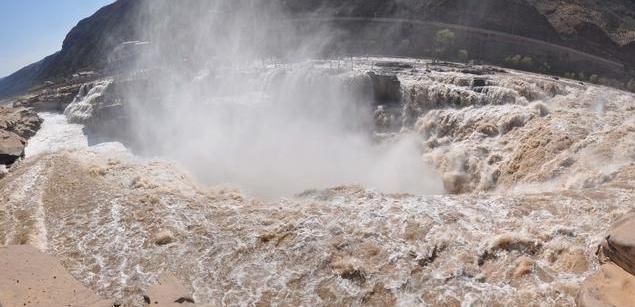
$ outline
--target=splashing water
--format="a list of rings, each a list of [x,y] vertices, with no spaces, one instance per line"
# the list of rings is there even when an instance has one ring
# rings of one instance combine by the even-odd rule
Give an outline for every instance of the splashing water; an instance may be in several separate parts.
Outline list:
[[[535,306],[573,306],[578,284],[598,267],[593,253],[609,224],[632,207],[635,169],[635,123],[632,119],[635,99],[627,93],[593,86],[583,87],[518,73],[489,75],[493,90],[484,95],[470,82],[456,81],[470,76],[445,71],[436,83],[417,73],[399,72],[403,92],[427,98],[408,100],[401,116],[415,116],[416,126],[396,132],[400,137],[360,149],[384,150],[372,166],[379,171],[365,175],[392,179],[398,191],[418,178],[406,178],[414,165],[428,158],[444,176],[444,183],[455,182],[459,192],[498,191],[450,196],[420,196],[384,193],[367,187],[345,186],[327,189],[297,185],[306,191],[297,196],[265,201],[228,189],[202,187],[178,167],[165,161],[117,158],[110,150],[99,151],[87,145],[79,127],[46,113],[43,127],[29,146],[30,157],[0,181],[0,195],[8,195],[0,207],[0,244],[29,243],[54,253],[77,279],[102,295],[133,306],[143,306],[142,294],[164,272],[171,272],[193,291],[195,302],[217,305],[249,305],[263,304],[380,306],[395,305],[468,306],[472,305]],[[227,95],[230,106],[206,106],[214,110],[241,110],[223,126],[233,128],[233,137],[260,133],[252,120],[291,119],[298,115],[316,119],[314,125],[328,119],[341,126],[334,132],[355,131],[359,125],[313,113],[285,113],[287,100],[276,97],[295,97],[295,93],[269,91],[241,99]],[[173,243],[159,246],[153,236],[166,229],[173,235]],[[430,97],[448,97],[430,110],[416,113],[429,107]],[[257,107],[275,109],[283,114],[270,113],[259,119]],[[61,150],[54,154],[38,155],[47,146]],[[290,126],[280,125],[262,133],[281,132]],[[276,78],[304,79],[298,84],[306,84],[306,78],[287,74]],[[210,122],[228,118],[208,112]],[[238,124],[244,119],[253,126],[245,131]],[[194,137],[215,135],[207,131],[194,131]],[[233,102],[253,102],[245,112],[245,105],[235,106]],[[602,98],[603,112],[597,113],[597,100]],[[259,158],[236,151],[238,157]],[[549,146],[531,146],[537,142],[548,142]],[[453,101],[476,101],[457,106]],[[217,136],[222,144],[231,138]],[[419,95],[436,91],[444,95]],[[329,82],[319,77],[311,82]],[[491,179],[497,170],[499,181]],[[313,96],[308,102],[321,102]]]

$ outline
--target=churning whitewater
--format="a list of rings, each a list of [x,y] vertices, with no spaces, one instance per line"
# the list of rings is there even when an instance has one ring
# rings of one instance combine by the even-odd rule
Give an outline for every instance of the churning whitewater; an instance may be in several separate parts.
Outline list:
[[[27,149],[27,159],[3,181],[0,191],[6,201],[0,212],[0,244],[30,243],[58,257],[74,277],[101,295],[132,306],[143,306],[143,292],[169,271],[192,290],[194,301],[204,305],[400,305],[487,306],[572,305],[579,285],[597,266],[592,249],[601,241],[604,226],[629,210],[633,200],[635,142],[634,95],[612,89],[525,73],[482,67],[477,75],[460,66],[436,65],[422,60],[355,58],[346,69],[334,69],[342,61],[323,61],[260,69],[264,75],[276,75],[282,87],[270,82],[258,92],[210,93],[209,103],[186,105],[207,118],[209,130],[183,122],[182,128],[163,123],[174,130],[145,135],[163,137],[162,144],[185,146],[179,150],[143,151],[135,156],[118,143],[90,145],[81,125],[66,122],[78,109],[87,120],[100,101],[92,95],[77,98],[64,115],[41,114],[45,121]],[[398,101],[377,102],[370,81],[390,73],[396,77],[385,82],[385,96],[396,83]],[[222,165],[231,161],[248,167],[228,175],[237,165]],[[196,143],[215,151],[196,152]],[[157,126],[136,122],[140,130]],[[410,180],[423,185],[415,186],[394,180]],[[167,120],[159,110],[152,119]],[[231,188],[219,180],[232,177]],[[307,119],[294,125],[298,116]],[[183,132],[192,138],[181,140]],[[205,85],[205,75],[197,80]]]

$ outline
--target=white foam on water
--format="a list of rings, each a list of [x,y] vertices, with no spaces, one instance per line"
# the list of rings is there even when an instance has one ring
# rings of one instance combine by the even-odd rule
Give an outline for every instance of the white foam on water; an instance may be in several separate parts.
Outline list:
[[[92,117],[97,103],[104,92],[112,82],[112,80],[102,80],[94,83],[89,83],[82,85],[77,95],[71,104],[66,107],[64,113],[71,122],[75,122],[82,123]]]
[[[69,123],[64,114],[48,113],[39,113],[39,115],[44,121],[40,129],[35,136],[30,139],[25,149],[25,155],[27,158],[46,153],[51,153],[64,150],[83,149],[88,149],[88,141],[82,130],[83,126],[79,124],[73,124]]]
[[[83,125],[80,124],[70,123],[64,114],[54,113],[45,113],[38,114],[44,121],[40,129],[35,136],[30,139],[25,149],[25,155],[27,159],[41,154],[58,152],[62,151],[85,150],[96,153],[106,153],[118,158],[132,158],[132,155],[124,145],[118,142],[106,142],[93,145],[89,145],[88,139],[83,130]]]

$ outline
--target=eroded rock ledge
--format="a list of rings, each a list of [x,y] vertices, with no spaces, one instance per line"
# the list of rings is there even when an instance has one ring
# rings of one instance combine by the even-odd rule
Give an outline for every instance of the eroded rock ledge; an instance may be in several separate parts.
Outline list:
[[[33,110],[26,108],[19,107],[15,108],[0,106],[0,165],[6,166],[10,166],[17,160],[24,157],[24,150],[28,139],[33,136],[41,126],[42,120]]]
[[[91,290],[87,288],[66,271],[58,259],[45,253],[30,245],[14,245],[0,248],[0,306],[34,306],[49,307],[53,306],[102,307],[123,306],[118,302],[101,298]],[[163,274],[159,279],[158,283],[150,288],[143,298],[145,305],[162,307],[181,306],[196,306],[190,292],[173,276],[169,274]]]
[[[587,279],[582,286],[576,301],[579,307],[613,306],[624,307],[635,306],[635,211],[631,211],[619,220],[612,226],[598,251],[599,259],[602,264],[600,271]]]

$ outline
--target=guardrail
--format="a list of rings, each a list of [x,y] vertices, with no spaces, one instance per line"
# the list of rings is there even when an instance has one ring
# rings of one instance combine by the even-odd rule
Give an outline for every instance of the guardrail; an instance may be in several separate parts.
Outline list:
[[[624,64],[592,54],[568,47],[541,40],[498,31],[479,28],[462,25],[412,19],[381,17],[317,17],[312,16],[308,17],[303,17],[287,19],[291,22],[320,22],[324,23],[331,22],[365,22],[398,24],[410,24],[430,27],[445,28],[468,33],[474,33],[487,36],[493,36],[509,40],[513,40],[551,49],[556,49],[560,51],[605,64],[621,70],[625,68]]]

